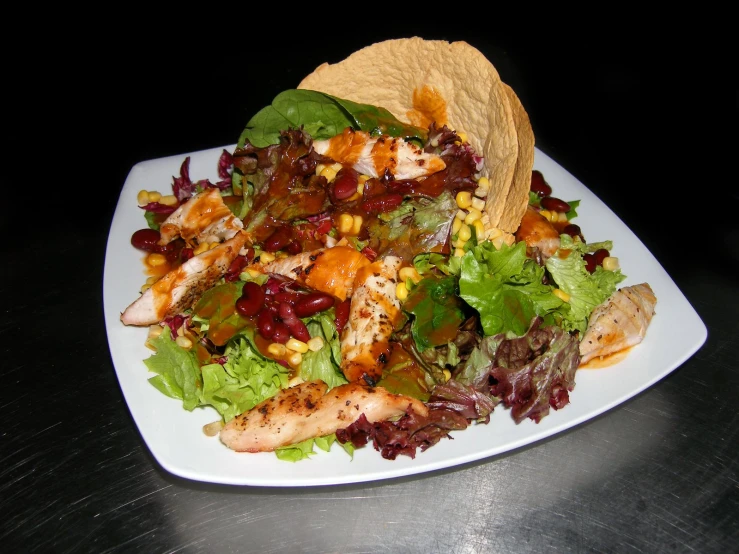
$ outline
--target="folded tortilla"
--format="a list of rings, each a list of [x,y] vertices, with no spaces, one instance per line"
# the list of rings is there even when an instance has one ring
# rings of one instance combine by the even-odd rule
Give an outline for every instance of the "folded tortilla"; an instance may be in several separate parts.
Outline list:
[[[379,42],[358,50],[345,59],[335,64],[323,63],[301,81],[298,88],[313,90],[354,101],[383,107],[400,120],[421,127],[427,127],[434,121],[438,127],[445,125],[459,133],[464,132],[475,151],[484,157],[485,167],[481,173],[490,179],[491,191],[486,200],[486,227],[513,233],[518,228],[527,204],[533,157],[533,133],[526,112],[512,89],[502,81],[493,64],[477,49],[463,41],[451,42],[413,37]]]

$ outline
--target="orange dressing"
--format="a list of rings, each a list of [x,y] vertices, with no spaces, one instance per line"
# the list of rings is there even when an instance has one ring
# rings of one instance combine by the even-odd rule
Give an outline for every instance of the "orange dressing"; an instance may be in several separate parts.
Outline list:
[[[586,363],[579,366],[578,369],[599,369],[611,366],[617,364],[625,358],[632,347],[627,348],[605,356],[593,358]]]
[[[440,93],[433,88],[427,85],[423,85],[420,89],[415,89],[413,93],[413,109],[408,111],[406,114],[412,124],[419,127],[426,128],[434,121],[439,128],[448,123],[446,107],[446,102]]]

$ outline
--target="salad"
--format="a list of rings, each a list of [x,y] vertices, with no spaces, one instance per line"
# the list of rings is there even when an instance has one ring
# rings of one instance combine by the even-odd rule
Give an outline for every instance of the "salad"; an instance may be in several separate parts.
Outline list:
[[[508,411],[515,421],[538,420],[568,404],[578,367],[590,359],[632,347],[644,337],[656,300],[647,284],[617,289],[624,278],[609,240],[590,242],[576,223],[578,199],[559,200],[542,173],[528,168],[526,209],[514,233],[492,225],[485,207],[496,186],[482,171],[486,160],[462,131],[432,121],[427,127],[402,122],[385,109],[309,89],[285,91],[248,123],[233,151],[222,151],[215,178],[192,179],[186,157],[172,183],[138,193],[143,225],[130,239],[143,253],[147,278],[140,295],[120,316],[124,324],[150,327],[146,343],[154,352],[144,362],[152,373],[151,384],[189,410],[212,407],[221,417],[204,430],[238,452],[274,452],[281,460],[298,461],[337,444],[349,453],[370,443],[384,458],[411,457],[468,426],[487,423],[495,409]],[[627,317],[614,325],[614,309]]]

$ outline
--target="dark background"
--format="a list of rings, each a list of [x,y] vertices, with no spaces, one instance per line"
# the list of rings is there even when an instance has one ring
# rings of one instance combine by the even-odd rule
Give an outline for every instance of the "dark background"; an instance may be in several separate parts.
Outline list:
[[[483,20],[473,14],[463,25],[450,22],[337,26],[332,15],[305,14],[306,34],[253,17],[236,26],[234,8],[224,9],[221,28],[201,30],[196,15],[188,13],[189,25],[153,26],[131,18],[114,33],[108,26],[61,34],[28,62],[8,88],[20,107],[6,107],[8,119],[20,117],[22,125],[6,134],[15,146],[3,204],[0,333],[3,354],[0,416],[5,424],[0,437],[0,539],[14,551],[197,551],[528,552],[532,551],[613,552],[725,552],[738,541],[739,365],[737,361],[739,236],[733,215],[738,199],[732,154],[726,156],[736,123],[736,103],[725,102],[736,64],[713,72],[717,54],[688,32],[656,33],[665,26],[604,15],[594,24]],[[678,370],[631,401],[572,431],[509,455],[447,472],[384,483],[331,488],[279,490],[210,486],[169,476],[148,453],[122,397],[108,351],[103,320],[102,277],[107,234],[119,192],[131,167],[139,161],[233,144],[251,115],[324,61],[335,62],[371,42],[415,35],[430,39],[465,40],[484,52],[519,96],[530,116],[538,147],[590,188],[633,230],[666,269],[709,327],[707,344]],[[579,482],[578,461],[595,453],[604,456],[596,485]],[[561,498],[554,511],[541,511],[537,500],[544,489]],[[475,490],[490,490],[489,500],[473,508],[466,502]],[[34,192],[30,206],[18,201],[19,185]],[[507,490],[515,491],[499,506],[494,499]],[[646,454],[634,455],[634,445],[645,446]],[[437,508],[442,498],[451,509]]]

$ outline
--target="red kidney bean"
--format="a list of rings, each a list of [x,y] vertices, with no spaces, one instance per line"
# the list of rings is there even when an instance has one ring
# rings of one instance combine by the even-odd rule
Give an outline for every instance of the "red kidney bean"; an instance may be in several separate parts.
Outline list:
[[[304,323],[296,315],[292,305],[285,303],[281,303],[279,309],[279,315],[283,322],[289,329],[292,335],[297,339],[306,342],[310,339],[310,335]]]
[[[533,170],[531,178],[530,190],[535,193],[540,197],[545,197],[551,195],[552,191],[551,187],[545,180],[542,173],[537,170]]]
[[[337,174],[332,184],[332,190],[334,199],[339,200],[344,200],[349,198],[357,192],[359,173],[352,168],[342,168]]]
[[[550,211],[563,212],[565,213],[570,211],[570,207],[568,203],[560,199],[549,196],[540,199],[540,203],[543,208]]]
[[[334,322],[338,333],[342,333],[341,332],[348,321],[350,310],[350,300],[346,299],[338,304],[336,308],[336,314]]]
[[[587,253],[583,255],[583,260],[585,263],[586,270],[591,274],[595,271],[596,267],[595,258],[592,253]]]
[[[291,335],[290,330],[285,323],[281,322],[276,322],[274,327],[274,331],[272,335],[271,340],[278,343],[285,344],[289,339]]]
[[[334,297],[328,294],[320,292],[314,292],[309,294],[301,295],[294,305],[294,311],[296,316],[302,318],[312,316],[329,308],[334,305]]]
[[[292,242],[292,228],[285,226],[277,228],[264,242],[263,249],[269,252],[274,252],[280,250]]]
[[[265,295],[263,290],[256,282],[250,281],[244,284],[241,297],[236,302],[236,310],[243,316],[248,317],[256,315],[264,305],[265,299]]]
[[[181,250],[180,257],[182,263],[183,263],[190,259],[194,256],[194,252],[192,248],[186,247]]]
[[[389,193],[367,199],[362,202],[361,205],[362,210],[369,214],[379,213],[383,213],[391,211],[398,207],[402,203],[403,197],[401,194]]]
[[[596,266],[597,265],[602,265],[604,259],[610,255],[609,251],[606,249],[603,248],[596,250],[593,254]]]
[[[291,291],[281,291],[272,295],[274,299],[279,303],[287,303],[293,306],[302,295],[299,293]]]
[[[257,328],[261,336],[266,339],[272,339],[275,332],[276,323],[272,312],[268,309],[261,309],[257,316]]]
[[[581,231],[580,227],[578,225],[574,224],[569,224],[564,227],[563,232],[563,233],[573,237],[578,236],[582,238]]]
[[[302,252],[302,247],[299,241],[293,240],[285,247],[285,250],[289,253],[294,255],[299,253]]]
[[[248,264],[248,259],[244,256],[237,256],[232,262],[224,276],[225,281],[232,282],[238,279],[241,272],[244,267]]]
[[[150,252],[159,252],[159,245],[157,244],[160,239],[160,233],[153,229],[147,228],[145,229],[141,229],[134,232],[131,238],[131,243],[135,248]]]

